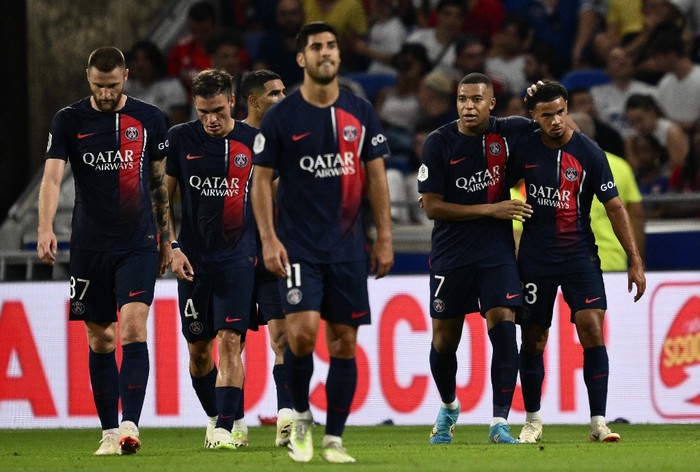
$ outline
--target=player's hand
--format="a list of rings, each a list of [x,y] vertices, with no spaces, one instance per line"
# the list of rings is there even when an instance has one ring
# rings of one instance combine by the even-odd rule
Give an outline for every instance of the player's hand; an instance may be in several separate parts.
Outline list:
[[[523,101],[527,102],[530,97],[536,92],[538,86],[544,86],[544,81],[540,80],[535,83],[530,85],[526,90],[526,94]]]
[[[286,250],[280,241],[276,237],[268,242],[263,242],[263,256],[265,268],[269,271],[280,277],[286,278],[288,275],[289,262]]]
[[[646,280],[641,259],[638,261],[631,261],[628,271],[628,292],[631,293],[634,284],[636,287],[636,291],[634,299],[635,303],[642,297],[646,290]]]
[[[168,242],[161,242],[159,249],[159,256],[158,275],[163,276],[167,269],[172,263],[172,250]]]
[[[57,239],[53,231],[38,232],[37,250],[38,258],[45,264],[53,267],[56,261],[57,247]]]
[[[374,244],[372,249],[370,271],[376,274],[374,279],[379,279],[388,274],[394,263],[394,257],[392,243],[390,239],[388,240],[377,240]]]
[[[181,249],[178,249],[171,251],[172,256],[171,269],[178,279],[187,281],[192,282],[194,277],[194,272],[192,267],[188,259]]]
[[[532,207],[525,202],[513,199],[514,200],[506,200],[493,204],[489,205],[490,214],[488,216],[499,219],[514,220],[522,222],[531,217],[533,212]]]

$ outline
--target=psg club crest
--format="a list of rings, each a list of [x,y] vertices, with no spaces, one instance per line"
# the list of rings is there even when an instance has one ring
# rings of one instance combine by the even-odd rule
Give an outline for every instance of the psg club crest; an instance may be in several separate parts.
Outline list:
[[[343,137],[346,141],[351,142],[356,140],[358,136],[358,131],[356,127],[351,125],[349,125],[344,127],[343,132]]]
[[[445,304],[443,300],[436,298],[433,302],[433,308],[435,312],[439,313],[443,312],[445,308]]]
[[[192,334],[198,334],[202,333],[203,329],[203,324],[198,321],[194,321],[189,324],[189,329]]]
[[[71,312],[77,315],[81,315],[85,313],[85,307],[83,303],[78,301],[75,301],[71,303]]]
[[[243,168],[246,167],[249,161],[248,156],[242,153],[240,153],[235,156],[233,160],[235,165],[239,168]]]
[[[288,291],[286,296],[287,302],[291,305],[296,305],[300,303],[302,299],[303,295],[301,291],[297,288],[293,288]]]
[[[579,175],[579,174],[577,170],[571,167],[570,167],[565,170],[565,174],[564,174],[566,179],[571,182],[576,181]]]
[[[494,156],[497,156],[501,154],[502,148],[500,144],[496,142],[491,142],[488,146],[489,153]]]
[[[137,128],[133,127],[130,127],[125,130],[125,137],[131,141],[135,140],[139,138],[139,132]]]

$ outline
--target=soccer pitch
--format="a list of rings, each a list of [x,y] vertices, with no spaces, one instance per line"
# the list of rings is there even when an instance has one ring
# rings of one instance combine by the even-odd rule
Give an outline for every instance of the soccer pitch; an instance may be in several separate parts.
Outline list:
[[[294,463],[282,448],[274,447],[274,427],[250,427],[250,446],[236,451],[205,450],[203,446],[204,428],[141,428],[142,448],[136,456],[93,457],[100,435],[99,429],[33,430],[0,430],[0,469],[10,471],[120,471],[137,468],[139,472],[158,471],[203,471],[226,470],[263,472],[305,470],[325,471],[346,468],[358,471],[502,471],[516,472],[537,471],[646,471],[697,470],[700,465],[700,424],[662,425],[613,424],[613,430],[621,434],[621,443],[589,443],[587,439],[588,425],[545,425],[543,440],[540,444],[496,445],[487,442],[488,426],[457,425],[452,445],[428,445],[429,426],[393,426],[347,427],[343,443],[357,460],[356,464],[327,464],[318,455],[324,427],[314,429],[315,458],[308,464]],[[513,425],[514,436],[520,432],[520,425]]]

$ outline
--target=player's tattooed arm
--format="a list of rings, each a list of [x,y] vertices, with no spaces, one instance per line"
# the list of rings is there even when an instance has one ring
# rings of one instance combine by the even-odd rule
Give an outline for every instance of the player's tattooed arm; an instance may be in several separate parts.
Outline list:
[[[163,275],[171,263],[172,257],[172,252],[170,244],[171,238],[171,227],[169,221],[170,212],[168,194],[165,179],[165,160],[151,162],[150,185],[152,205],[154,214],[160,235],[159,244],[159,259],[158,274]]]
[[[167,188],[166,188],[164,168],[165,168],[165,160],[160,161],[151,162],[151,170],[150,185],[152,204],[157,226],[160,234],[161,241],[169,243],[171,239],[169,220],[170,213]]]

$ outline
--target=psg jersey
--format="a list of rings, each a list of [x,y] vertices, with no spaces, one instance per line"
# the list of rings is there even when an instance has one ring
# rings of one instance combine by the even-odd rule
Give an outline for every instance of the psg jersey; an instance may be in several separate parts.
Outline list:
[[[528,202],[533,208],[532,217],[524,223],[519,252],[519,261],[527,265],[534,275],[555,275],[559,273],[568,273],[581,267],[589,267],[591,263],[597,264],[597,250],[593,233],[590,226],[590,212],[593,194],[603,203],[619,195],[605,153],[592,140],[575,131],[570,141],[560,148],[551,148],[542,143],[541,132],[537,131],[529,135],[515,151],[512,166],[508,168],[508,175],[514,179],[524,178]]]
[[[63,159],[70,163],[74,177],[76,197],[73,213],[71,247],[96,251],[123,250],[156,245],[156,228],[152,210],[149,182],[151,161],[163,159],[167,153],[166,124],[164,114],[156,107],[128,96],[124,107],[116,112],[104,112],[93,109],[88,97],[58,111],[53,120],[45,157]]]
[[[423,162],[418,174],[418,192],[442,195],[445,202],[463,205],[475,205],[495,203],[509,198],[509,190],[506,184],[504,171],[514,145],[520,138],[533,129],[533,122],[524,118],[490,118],[488,132],[478,136],[468,136],[460,132],[456,121],[445,125],[432,132],[426,139],[423,150]],[[506,250],[515,253],[511,221],[485,217],[461,221],[434,220],[430,260],[432,269],[443,270],[455,268],[491,258],[500,257]]]
[[[364,178],[364,163],[369,160],[388,156],[389,150],[379,121],[369,102],[341,89],[339,97],[332,106],[320,108],[306,102],[298,90],[273,107],[265,116],[255,144],[254,164],[276,169],[280,177],[276,198],[276,228],[278,236],[291,256],[317,263],[350,262],[366,259],[365,236],[361,213]]]
[[[255,232],[249,195],[252,166],[252,145],[258,130],[237,120],[233,129],[225,138],[212,137],[206,133],[200,121],[196,120],[173,127],[168,134],[170,149],[169,157],[166,162],[166,174],[177,178],[181,192],[182,220],[178,241],[197,273],[210,273],[238,266],[251,266],[255,259]]]

